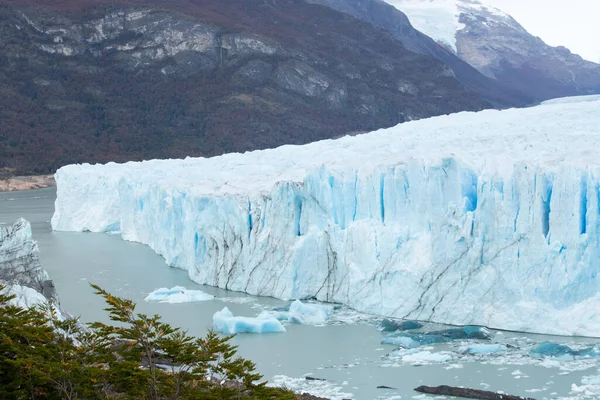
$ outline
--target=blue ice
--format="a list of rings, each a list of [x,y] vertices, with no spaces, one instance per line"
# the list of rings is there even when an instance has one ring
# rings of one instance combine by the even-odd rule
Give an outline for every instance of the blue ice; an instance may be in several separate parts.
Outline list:
[[[265,312],[261,313],[258,317],[235,317],[227,307],[217,312],[213,316],[213,329],[217,332],[226,334],[249,333],[261,333],[286,332],[285,327],[272,315]]]

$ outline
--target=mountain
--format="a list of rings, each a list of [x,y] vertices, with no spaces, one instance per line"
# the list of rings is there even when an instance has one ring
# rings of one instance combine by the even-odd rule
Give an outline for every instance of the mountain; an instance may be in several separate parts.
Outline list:
[[[432,56],[440,60],[450,67],[459,81],[468,89],[477,93],[497,107],[509,107],[530,105],[536,102],[535,96],[515,88],[508,88],[497,80],[485,76],[464,60],[457,56],[455,52],[414,28],[405,14],[393,6],[381,0],[306,0],[312,3],[320,4],[351,15],[359,19],[367,22],[390,33],[401,42],[410,51],[420,54]]]
[[[600,332],[598,280],[600,247],[600,160],[596,154],[600,136],[600,96],[562,99],[530,108],[461,113],[410,122],[377,132],[308,144],[209,158],[63,167],[56,173],[58,193],[52,225],[55,230],[120,232],[124,239],[144,243],[164,257],[167,264],[186,270],[195,282],[247,293],[289,299],[315,298],[322,301],[339,302],[366,313],[460,325],[479,325],[510,330],[567,335],[599,336]]]
[[[475,0],[388,0],[386,1],[409,16],[412,25],[441,44],[488,77],[496,80],[504,87],[534,96],[537,101],[556,97],[586,94],[600,93],[600,65],[584,60],[563,47],[552,47],[544,43],[541,39],[530,34],[511,16],[497,9]]]
[[[492,106],[481,95],[465,88],[448,66],[432,57],[413,53],[385,31],[326,7],[295,0],[121,0],[75,0],[63,2],[0,0],[0,167],[24,173],[43,173],[69,163],[118,161],[189,156],[204,156],[300,143],[392,126],[404,121],[465,110],[477,110]]]

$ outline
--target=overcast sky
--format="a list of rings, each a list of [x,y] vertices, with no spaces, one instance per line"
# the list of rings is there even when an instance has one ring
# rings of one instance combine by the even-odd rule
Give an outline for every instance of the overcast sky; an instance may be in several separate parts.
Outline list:
[[[511,15],[532,34],[540,37],[547,43],[553,46],[561,45],[591,61],[600,62],[600,0],[483,0],[482,2],[502,10]]]

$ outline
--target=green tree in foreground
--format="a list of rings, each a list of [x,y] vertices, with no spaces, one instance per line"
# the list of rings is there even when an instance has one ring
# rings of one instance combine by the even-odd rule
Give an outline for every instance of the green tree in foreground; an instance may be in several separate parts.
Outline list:
[[[74,319],[60,320],[52,305],[35,308],[25,309],[11,305],[12,296],[0,294],[0,399],[145,399],[150,400],[207,399],[261,399],[284,400],[297,398],[292,392],[266,387],[264,383],[256,383],[262,378],[251,361],[236,356],[236,347],[229,343],[231,336],[222,337],[211,331],[204,338],[194,338],[185,332],[161,321],[159,315],[149,316],[135,313],[135,305],[132,301],[114,296],[93,284],[96,293],[105,298],[110,319],[116,324],[92,323],[86,330]]]

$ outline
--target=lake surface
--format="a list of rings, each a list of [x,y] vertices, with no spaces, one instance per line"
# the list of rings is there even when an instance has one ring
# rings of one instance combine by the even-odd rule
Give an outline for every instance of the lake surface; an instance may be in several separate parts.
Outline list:
[[[256,335],[248,334],[238,335],[234,340],[242,356],[252,359],[266,379],[299,390],[308,391],[335,399],[350,398],[363,400],[429,398],[411,390],[420,385],[453,385],[489,390],[502,390],[508,393],[542,399],[600,399],[599,359],[565,360],[532,358],[528,353],[533,344],[547,340],[568,344],[573,347],[590,346],[600,342],[596,339],[559,337],[494,331],[493,342],[512,345],[508,352],[489,355],[468,355],[464,351],[465,342],[456,342],[394,353],[395,346],[381,344],[382,335],[376,327],[376,318],[344,309],[334,315],[332,323],[322,326],[286,325],[287,333]],[[205,334],[212,324],[212,314],[226,306],[236,315],[255,316],[263,310],[288,303],[275,299],[258,297],[197,285],[189,280],[186,272],[168,267],[162,258],[144,245],[123,241],[119,235],[53,232],[49,222],[53,213],[56,192],[53,188],[24,192],[0,193],[0,224],[9,224],[21,217],[31,221],[34,238],[38,242],[43,265],[55,282],[63,308],[85,321],[106,320],[102,300],[93,294],[89,282],[95,283],[116,295],[130,298],[138,303],[138,312],[161,315],[168,322],[186,329],[198,336]],[[199,289],[216,296],[215,300],[194,303],[172,304],[143,301],[149,292],[161,287],[172,287],[177,285],[192,289]],[[307,374],[327,381],[306,381]],[[383,385],[396,389],[376,389]]]

